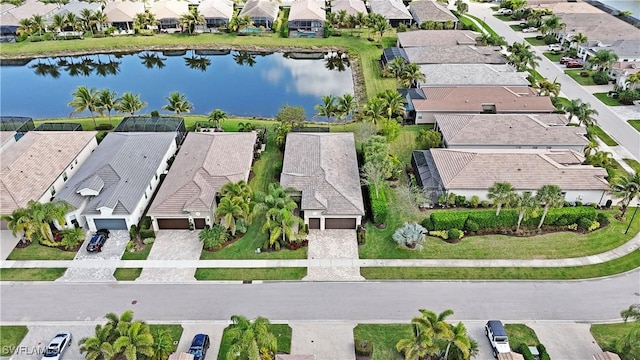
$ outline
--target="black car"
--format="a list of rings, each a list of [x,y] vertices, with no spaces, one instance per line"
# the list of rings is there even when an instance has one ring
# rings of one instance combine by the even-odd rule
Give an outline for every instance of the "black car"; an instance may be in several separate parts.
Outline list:
[[[109,236],[109,230],[105,229],[100,229],[94,234],[87,245],[87,251],[90,252],[99,252],[101,251],[104,244]]]
[[[204,360],[208,349],[210,345],[210,337],[206,334],[196,334],[193,339],[190,347],[188,353],[193,355],[195,360]]]

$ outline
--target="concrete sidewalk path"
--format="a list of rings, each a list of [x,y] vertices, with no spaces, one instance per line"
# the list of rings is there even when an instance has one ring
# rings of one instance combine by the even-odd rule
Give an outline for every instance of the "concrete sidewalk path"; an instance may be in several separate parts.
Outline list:
[[[357,323],[347,323],[297,322],[288,322],[292,330],[291,354],[300,355],[315,355],[317,360],[355,360],[355,354],[353,330]]]

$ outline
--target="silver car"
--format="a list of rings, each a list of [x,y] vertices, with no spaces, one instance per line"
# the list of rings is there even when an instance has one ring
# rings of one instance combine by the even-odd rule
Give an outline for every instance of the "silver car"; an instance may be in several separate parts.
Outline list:
[[[43,355],[42,360],[57,360],[61,359],[65,351],[69,346],[71,342],[71,334],[68,332],[61,332],[56,335],[50,342],[45,351]]]

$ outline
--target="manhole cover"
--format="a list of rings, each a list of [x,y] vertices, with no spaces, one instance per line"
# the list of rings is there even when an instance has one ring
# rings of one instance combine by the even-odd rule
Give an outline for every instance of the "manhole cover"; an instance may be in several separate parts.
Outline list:
[[[137,304],[137,300],[134,300],[130,303],[133,305]]]

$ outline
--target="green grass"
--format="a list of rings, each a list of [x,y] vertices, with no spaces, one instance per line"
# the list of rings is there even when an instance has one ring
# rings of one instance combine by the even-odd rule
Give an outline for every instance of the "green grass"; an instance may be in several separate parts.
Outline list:
[[[627,120],[628,123],[639,132],[640,132],[640,119],[635,119],[631,120]]]
[[[627,164],[633,168],[636,173],[640,173],[640,162],[634,159],[624,158],[626,159],[623,159]]]
[[[113,276],[119,281],[133,281],[137,279],[140,275],[142,271],[142,268],[117,268],[114,272]]]
[[[73,260],[76,254],[76,252],[62,250],[41,245],[37,241],[33,241],[31,244],[24,248],[15,248],[8,257],[7,260]]]
[[[465,16],[473,19],[481,25],[485,31],[494,36],[499,38],[501,36],[498,34],[489,26],[481,19],[468,13],[463,16]]]
[[[528,346],[535,346],[540,343],[536,335],[534,330],[527,326],[522,324],[505,324],[505,329],[509,338],[509,344],[511,349],[515,349],[520,345],[518,344],[524,343]]]
[[[614,140],[603,130],[599,127],[595,125],[589,127],[591,128],[591,129],[595,135],[607,145],[610,146],[618,146],[619,144]]]
[[[468,29],[479,32],[482,32],[474,22],[470,19],[464,16],[461,16],[457,11],[453,10],[452,11],[452,12],[459,20],[462,24],[464,24],[466,29]]]
[[[195,277],[198,280],[223,280],[227,281],[236,280],[301,280],[307,273],[307,269],[303,267],[281,267],[277,268],[199,268],[196,270]]]
[[[570,70],[565,70],[565,73],[569,76],[580,85],[587,86],[596,85],[591,75],[594,72],[590,71],[589,70],[590,76],[588,77],[584,77],[580,76],[580,73],[585,71],[587,70],[579,69],[574,69]]]
[[[538,39],[535,37],[528,37],[524,39],[526,41],[533,46],[545,46],[546,44],[544,40],[545,39]],[[518,28],[520,28],[519,25]],[[518,25],[513,25],[516,26]],[[513,26],[512,27],[513,29]]]
[[[558,101],[564,106],[568,105],[570,104],[570,100],[566,98],[562,97],[557,97]]]
[[[612,98],[608,96],[608,93],[604,92],[606,93],[594,93],[593,95],[603,103],[608,106],[624,106],[616,99]]]
[[[181,325],[169,324],[171,325],[165,324],[151,324],[149,326],[152,333],[155,334],[158,332],[163,330],[168,332],[173,340],[173,346],[171,352],[172,353],[176,351],[178,342],[179,342],[183,332],[183,328]]]
[[[0,356],[8,356],[12,355],[13,351],[11,350],[15,350],[28,332],[28,328],[25,326],[16,326],[2,325],[0,328]]]
[[[625,323],[603,324],[593,324],[590,330],[598,345],[604,351],[611,351],[615,353],[614,342],[629,333],[629,332],[633,326],[638,326],[638,323],[629,322]]]
[[[147,259],[152,247],[153,243],[149,243],[151,244],[147,244],[142,252],[131,252],[125,251],[122,256],[121,260],[145,260]]]
[[[286,324],[270,324],[269,327],[270,331],[275,335],[278,341],[278,353],[282,353],[289,354],[291,351],[291,345],[292,331],[291,327]],[[217,360],[225,360],[228,351],[232,344],[232,340],[229,336],[227,331],[229,329],[228,327],[224,330],[219,348]],[[218,344],[212,344],[212,346],[216,346]]]
[[[544,76],[541,75],[538,71],[534,69],[528,68],[527,70],[533,77],[539,81],[545,80]]]
[[[411,324],[358,324],[354,329],[354,339],[362,341],[365,340],[371,341],[373,345],[373,360],[401,360],[405,357],[394,348],[398,341],[405,338],[410,338],[412,335]]]
[[[559,52],[544,52],[543,55],[551,61],[554,62],[559,62],[563,56],[563,53]]]
[[[66,268],[0,268],[0,281],[53,281],[65,274]]]
[[[514,21],[511,17],[510,15],[496,14],[492,15],[502,21],[507,22]]]
[[[513,25],[508,26],[514,30],[514,31],[518,32],[522,32],[522,28],[523,29],[520,25],[515,24]],[[527,40],[526,38],[525,40]]]

